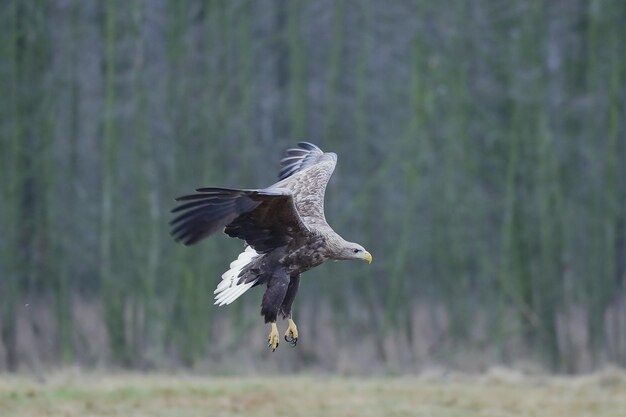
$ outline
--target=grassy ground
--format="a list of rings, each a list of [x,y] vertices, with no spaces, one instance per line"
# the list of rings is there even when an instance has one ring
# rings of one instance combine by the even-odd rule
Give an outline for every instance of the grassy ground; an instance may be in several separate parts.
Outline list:
[[[572,378],[524,377],[508,372],[500,371],[481,376],[441,375],[410,377],[345,378],[322,376],[218,378],[169,375],[118,374],[110,375],[63,373],[46,378],[44,383],[22,376],[0,376],[0,417],[76,416],[161,416],[165,417],[218,416],[360,416],[423,416],[427,417],[460,416],[567,416],[626,417],[626,375],[616,370],[591,376]]]

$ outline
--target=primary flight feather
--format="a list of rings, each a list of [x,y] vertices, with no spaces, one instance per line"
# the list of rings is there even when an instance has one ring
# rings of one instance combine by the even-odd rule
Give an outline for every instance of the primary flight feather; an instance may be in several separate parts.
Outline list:
[[[285,340],[295,346],[298,339],[297,327],[292,319],[291,309],[298,287],[301,273],[319,265],[329,259],[340,260],[360,259],[371,263],[372,257],[361,245],[346,241],[329,226],[324,215],[324,197],[326,186],[335,168],[337,157],[335,153],[323,151],[313,143],[299,142],[297,148],[288,149],[281,163],[278,182],[263,189],[199,188],[196,193],[176,198],[181,204],[171,211],[178,215],[170,222],[174,238],[186,245],[191,245],[220,230],[232,237],[240,238],[246,242],[246,248],[230,266],[215,291],[215,304],[226,305],[231,303],[253,286],[265,284],[267,288],[262,298],[261,313],[271,326],[268,344],[273,351],[277,348],[279,339],[276,321],[279,314],[288,319],[289,326],[285,334]]]

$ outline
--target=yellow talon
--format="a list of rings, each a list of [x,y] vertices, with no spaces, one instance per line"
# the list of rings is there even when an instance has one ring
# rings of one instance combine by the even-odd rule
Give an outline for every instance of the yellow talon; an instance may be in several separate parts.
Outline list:
[[[271,329],[270,333],[268,337],[268,345],[272,350],[272,352],[275,351],[279,344],[279,335],[276,323],[271,323]]]
[[[298,332],[297,327],[294,321],[290,318],[288,320],[288,328],[284,335],[285,340],[293,346],[296,346],[298,339]]]

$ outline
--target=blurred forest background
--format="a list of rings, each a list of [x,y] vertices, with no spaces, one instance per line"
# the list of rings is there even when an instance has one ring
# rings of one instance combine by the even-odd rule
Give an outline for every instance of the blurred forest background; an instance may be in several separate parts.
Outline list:
[[[0,251],[0,370],[43,370],[70,364],[143,369],[186,367],[215,373],[316,370],[350,373],[413,372],[434,366],[479,372],[492,364],[537,367],[562,372],[584,372],[609,363],[626,366],[626,2],[617,0],[407,1],[305,0],[249,1],[155,0],[151,1],[5,0],[0,11]],[[362,243],[374,255],[374,263],[328,263],[305,275],[294,310],[302,339],[295,350],[284,344],[273,355],[266,350],[266,329],[259,314],[261,289],[254,289],[229,308],[214,308],[212,290],[243,244],[219,235],[188,249],[174,243],[168,233],[173,198],[200,186],[263,187],[275,181],[282,150],[304,139],[339,154],[339,164],[327,191],[327,218],[345,238]]]

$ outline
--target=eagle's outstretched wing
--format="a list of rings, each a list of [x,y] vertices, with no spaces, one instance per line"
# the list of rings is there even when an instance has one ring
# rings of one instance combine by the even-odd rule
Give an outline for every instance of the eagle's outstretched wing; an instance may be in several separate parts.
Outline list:
[[[307,230],[294,205],[294,200],[290,189],[272,188],[257,190],[244,190],[221,188],[198,188],[197,193],[180,197],[175,200],[183,203],[171,211],[180,214],[169,223],[173,226],[172,234],[176,240],[188,245],[195,244],[200,240],[222,229],[230,236],[240,238],[260,253],[285,245],[290,239],[300,237]]]
[[[281,164],[282,168],[279,173],[279,182],[273,185],[270,189],[275,187],[290,189],[293,194],[293,199],[299,214],[305,224],[312,226],[326,225],[324,213],[324,197],[327,184],[335,168],[337,160],[337,155],[331,152],[325,153],[316,145],[306,142],[299,142],[297,148],[291,148],[286,151],[286,157],[282,159]]]
[[[324,214],[324,195],[326,186],[335,167],[337,158],[335,153],[325,153],[318,147],[307,142],[300,142],[297,148],[288,149],[286,158],[281,161],[283,167],[279,175],[280,181],[265,189],[253,190],[221,188],[198,188],[197,193],[180,197],[175,200],[183,203],[171,211],[180,214],[170,222],[174,238],[186,245],[191,245],[212,234],[223,229],[229,236],[242,239],[259,253],[266,252],[286,244],[292,239],[303,237],[313,227],[327,226]]]

